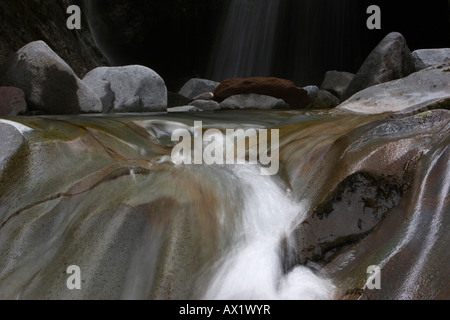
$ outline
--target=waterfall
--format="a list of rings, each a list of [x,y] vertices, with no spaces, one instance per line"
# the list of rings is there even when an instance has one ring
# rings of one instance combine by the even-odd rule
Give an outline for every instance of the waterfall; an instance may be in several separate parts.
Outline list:
[[[240,188],[243,199],[242,213],[237,217],[238,221],[233,228],[224,229],[231,239],[231,245],[215,264],[208,269],[209,276],[203,276],[199,279],[206,289],[201,298],[219,300],[237,299],[292,300],[330,299],[333,292],[333,286],[331,282],[316,275],[306,267],[298,267],[284,275],[279,250],[281,240],[291,235],[294,227],[305,218],[308,206],[307,200],[299,202],[293,200],[289,191],[273,177],[261,176],[257,167],[248,165],[233,166],[228,173],[236,178],[236,188]],[[226,214],[233,215],[233,211]]]
[[[218,39],[211,67],[212,80],[221,81],[228,78],[239,77],[262,76],[269,76],[271,72],[272,61],[274,49],[274,43],[280,5],[281,0],[232,0],[229,5],[225,23],[222,31]]]

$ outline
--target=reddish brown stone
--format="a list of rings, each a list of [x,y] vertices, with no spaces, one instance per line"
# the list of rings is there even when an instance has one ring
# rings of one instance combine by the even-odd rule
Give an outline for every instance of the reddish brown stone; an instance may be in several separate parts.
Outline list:
[[[307,92],[307,91],[302,88],[297,87],[292,81],[276,78],[255,77],[253,78],[235,78],[226,80],[217,87],[214,93],[215,99],[220,102],[232,96],[242,94],[251,94],[249,93],[271,96],[279,99],[283,99],[286,103],[295,108],[306,108],[312,101]]]
[[[10,117],[25,113],[27,109],[27,104],[25,100],[25,96],[23,91],[21,89],[13,87],[0,87],[0,116],[6,117]]]

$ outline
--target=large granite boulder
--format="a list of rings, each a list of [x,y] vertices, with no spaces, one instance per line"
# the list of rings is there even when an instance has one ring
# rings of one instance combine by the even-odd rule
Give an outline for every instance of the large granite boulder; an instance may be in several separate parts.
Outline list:
[[[43,41],[36,41],[25,46],[18,51],[5,62],[0,69],[0,85],[7,86],[13,86],[23,90],[30,110],[41,111],[47,114],[77,114],[82,111],[89,112],[101,112],[101,104],[99,100],[86,84],[81,81],[70,67]]]
[[[444,48],[440,49],[425,49],[417,50],[412,53],[414,60],[416,71],[419,71],[429,67],[445,63],[446,62],[450,62],[450,48]]]
[[[219,85],[214,92],[215,99],[220,102],[234,95],[249,94],[255,94],[269,96],[284,100],[289,105],[294,108],[306,108],[312,101],[308,94],[308,92],[302,88],[297,87],[292,81],[271,77],[268,78],[264,77],[255,77],[253,78],[235,78],[226,80]]]
[[[168,93],[163,79],[154,71],[146,67],[137,65],[117,67],[103,67],[97,68],[88,73],[83,80],[101,99],[104,113],[150,112],[166,111],[168,103]]]
[[[416,71],[412,55],[407,45],[405,38],[400,33],[394,32],[386,36],[372,52],[361,67],[346,90],[343,98],[346,99],[358,92],[372,86],[405,77]]]
[[[27,108],[27,104],[26,104],[24,92],[20,89],[13,87],[0,87],[0,117],[8,117],[20,115],[26,112]]]
[[[423,111],[437,106],[446,104],[448,109],[450,94],[450,62],[442,65],[431,67],[412,74],[405,78],[385,83],[368,88],[356,94],[339,106],[339,110],[365,114],[378,114],[388,112],[396,112],[417,109]]]

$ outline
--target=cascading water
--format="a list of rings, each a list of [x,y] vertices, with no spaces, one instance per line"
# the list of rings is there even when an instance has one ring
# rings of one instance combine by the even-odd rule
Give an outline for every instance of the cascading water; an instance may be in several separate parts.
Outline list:
[[[272,65],[272,58],[274,50],[274,44],[280,5],[281,0],[232,0],[229,5],[225,23],[222,32],[218,38],[211,68],[212,80],[221,81],[228,78],[239,77],[262,76],[270,76]]]
[[[307,209],[307,203],[298,203],[291,198],[289,190],[284,189],[282,184],[271,177],[261,176],[258,168],[252,165],[232,166],[228,174],[233,174],[237,181],[236,187],[241,190],[243,199],[242,211],[237,221],[235,229],[224,229],[223,232],[230,233],[231,245],[213,266],[207,271],[207,275],[199,279],[201,285],[207,289],[199,296],[204,299],[232,300],[239,299],[253,300],[257,299],[272,300],[277,299],[290,300],[328,299],[332,296],[333,286],[330,282],[315,275],[306,267],[299,267],[287,274],[283,273],[282,262],[280,258],[280,243],[284,237],[290,237],[295,226],[304,219]]]
[[[363,287],[367,280],[366,270],[369,265],[380,265],[383,269],[383,290],[369,293],[376,297],[445,297],[446,263],[440,263],[447,256],[448,192],[448,111],[438,111],[396,120],[385,116],[341,116],[318,112],[285,111],[243,112],[238,120],[234,113],[137,116],[22,119],[1,123],[12,128],[27,142],[2,168],[0,192],[0,299],[11,299],[331,299]],[[259,165],[176,165],[170,156],[173,145],[170,138],[175,129],[189,129],[200,116],[206,128],[280,128],[280,173],[274,176],[262,176]],[[82,273],[82,290],[68,290],[66,269],[71,265],[79,266]],[[411,179],[415,180],[411,188],[399,201],[404,184]]]

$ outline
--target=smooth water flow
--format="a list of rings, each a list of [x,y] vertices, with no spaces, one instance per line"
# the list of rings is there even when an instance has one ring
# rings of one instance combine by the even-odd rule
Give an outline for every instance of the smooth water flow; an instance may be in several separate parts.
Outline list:
[[[367,267],[377,265],[382,268],[382,288],[398,298],[425,297],[438,296],[445,288],[445,279],[435,276],[445,273],[446,264],[438,264],[447,256],[448,196],[449,184],[448,111],[436,111],[405,119],[382,119],[385,115],[373,116],[340,115],[318,111],[282,111],[248,112],[242,111],[238,120],[234,113],[103,117],[53,117],[25,119],[12,123],[29,143],[14,159],[17,167],[4,166],[0,189],[0,299],[173,299],[302,300],[339,298],[362,287],[367,281]],[[204,129],[216,128],[221,133],[226,128],[280,128],[280,173],[273,176],[261,175],[261,164],[194,165],[176,164],[170,155],[174,145],[170,138],[173,132],[180,129],[192,130],[196,117],[201,117]],[[414,171],[413,183],[400,202],[398,191],[405,182],[389,180],[374,172],[401,174],[411,165],[403,156],[411,150],[421,150],[421,157]],[[82,290],[67,290],[67,267],[77,265],[82,273]],[[371,199],[375,197],[386,211],[385,219],[376,222],[370,213],[374,210]],[[352,242],[364,232],[372,232],[357,243]],[[390,151],[391,157],[386,159],[383,147]],[[405,255],[409,257],[406,262],[398,259]],[[18,170],[25,173],[16,179]]]
[[[211,67],[212,80],[221,81],[228,78],[239,77],[262,76],[270,76],[274,47],[275,35],[278,19],[280,0],[232,0],[230,4],[222,32],[218,38],[219,43],[217,44]]]
[[[261,176],[257,166],[249,165],[233,166],[230,173],[238,178],[243,192],[242,196],[244,201],[241,215],[235,229],[223,230],[231,234],[231,244],[226,253],[208,271],[210,277],[202,277],[198,280],[206,287],[206,291],[201,297],[205,299],[217,299],[221,300],[232,299],[262,299],[266,300],[281,299],[299,299],[303,300],[316,299],[330,299],[333,289],[331,282],[320,278],[304,267],[299,267],[284,276],[280,254],[280,244],[284,237],[289,237],[292,233],[293,228],[304,219],[307,205],[306,201],[299,203],[291,199],[289,190],[284,189],[282,183],[271,177]]]

